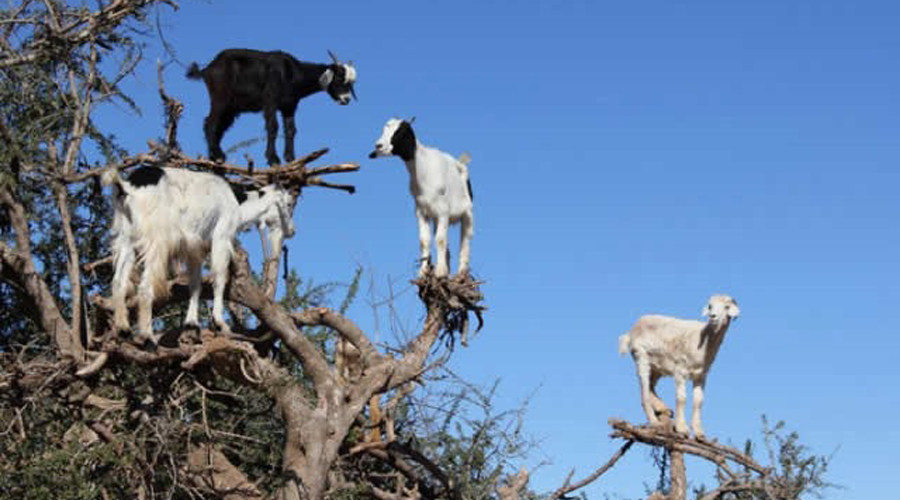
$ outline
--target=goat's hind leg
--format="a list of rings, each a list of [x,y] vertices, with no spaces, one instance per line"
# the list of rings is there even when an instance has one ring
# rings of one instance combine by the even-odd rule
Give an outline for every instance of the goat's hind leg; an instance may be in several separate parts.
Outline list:
[[[233,123],[237,115],[234,113],[223,108],[212,108],[209,114],[204,121],[204,132],[207,143],[210,160],[215,161],[224,161],[227,157],[220,147],[221,140],[225,132]]]
[[[211,270],[214,279],[213,318],[215,325],[221,333],[230,334],[231,330],[229,326],[224,319],[224,294],[229,272],[229,266],[232,252],[231,241],[214,236],[213,244],[210,252]]]
[[[658,416],[664,416],[667,418],[672,418],[673,413],[656,393],[656,386],[660,378],[659,374],[651,369],[650,380],[650,385],[651,405],[655,414]]]
[[[138,324],[135,339],[147,347],[155,348],[157,341],[153,333],[152,320],[152,311],[156,288],[162,288],[167,282],[167,266],[165,260],[150,256],[144,258],[144,267],[141,280],[138,286]]]
[[[435,241],[437,256],[437,261],[435,269],[435,275],[439,277],[446,277],[449,273],[448,231],[449,227],[449,218],[445,216],[437,217],[435,232]]]
[[[474,222],[471,214],[465,214],[460,221],[460,249],[458,274],[465,274],[469,272],[470,252],[471,239],[472,239],[474,232]]]
[[[635,352],[635,359],[640,386],[641,399],[642,407],[647,417],[649,424],[655,426],[660,423],[653,406],[653,393],[651,383],[651,368],[649,362],[645,355]]]
[[[113,326],[117,334],[130,331],[130,327],[126,303],[127,293],[131,284],[131,274],[134,268],[135,252],[130,240],[126,237],[118,236],[113,247],[120,249],[115,253],[114,262],[114,275],[112,283]]]

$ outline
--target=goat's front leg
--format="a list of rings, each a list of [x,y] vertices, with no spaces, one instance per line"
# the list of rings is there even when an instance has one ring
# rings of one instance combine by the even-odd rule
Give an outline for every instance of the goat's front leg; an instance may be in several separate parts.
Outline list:
[[[211,251],[211,270],[214,280],[214,292],[213,309],[212,313],[214,322],[219,331],[223,333],[231,333],[230,326],[224,321],[224,292],[228,277],[230,260],[232,252],[231,241],[218,235],[214,235]]]
[[[275,108],[265,108],[264,113],[267,136],[266,158],[269,165],[275,165],[281,163],[275,148],[275,142],[278,130],[278,125]]]
[[[448,249],[448,239],[449,217],[445,216],[437,217],[435,233],[435,240],[437,256],[437,263],[435,269],[435,275],[439,277],[444,277],[449,274]]]
[[[466,214],[461,218],[460,225],[460,252],[458,274],[464,274],[469,271],[470,253],[470,246],[474,231],[474,222],[472,212]]]
[[[286,162],[292,162],[295,158],[294,141],[296,133],[296,128],[294,114],[293,110],[289,112],[285,111],[282,112],[282,116],[284,123],[285,146],[284,147],[284,158]]]
[[[705,376],[697,379],[693,381],[692,412],[692,427],[695,437],[699,438],[703,438],[705,435],[701,422],[701,413],[704,397]]]
[[[416,210],[416,215],[418,223],[420,250],[420,261],[419,278],[423,277],[426,273],[430,265],[430,249],[431,227],[428,219],[424,214],[422,210],[417,207]]]
[[[685,419],[686,393],[686,378],[682,375],[677,374],[674,376],[676,388],[676,432],[682,434],[688,434],[688,428]]]

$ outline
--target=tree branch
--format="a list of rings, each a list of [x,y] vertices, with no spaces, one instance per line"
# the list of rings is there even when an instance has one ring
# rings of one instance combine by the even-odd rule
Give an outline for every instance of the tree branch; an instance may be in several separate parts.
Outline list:
[[[739,452],[735,449],[711,441],[694,439],[677,433],[667,427],[639,426],[634,426],[622,420],[610,419],[609,423],[614,429],[611,437],[636,441],[655,446],[661,446],[700,457],[710,461],[722,467],[727,467],[727,462],[731,461],[760,474],[768,474],[771,470],[759,464],[749,456]]]
[[[74,343],[71,328],[62,315],[49,288],[35,268],[31,255],[12,250],[4,243],[0,241],[0,279],[13,284],[22,290],[30,306],[25,312],[53,338],[62,355],[77,360],[83,359],[83,350],[79,344]]]
[[[634,443],[634,441],[629,440],[603,465],[584,479],[574,484],[570,484],[570,480],[574,473],[574,470],[570,472],[563,485],[548,496],[545,500],[555,500],[560,498],[593,482],[613,467],[618,460],[629,450]]]

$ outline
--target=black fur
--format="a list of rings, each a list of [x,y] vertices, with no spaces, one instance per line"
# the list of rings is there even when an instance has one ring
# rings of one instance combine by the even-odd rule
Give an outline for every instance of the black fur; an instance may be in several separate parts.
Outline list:
[[[148,166],[139,168],[131,173],[128,177],[128,182],[135,187],[140,187],[157,185],[165,174],[164,170],[158,167]]]
[[[468,178],[467,180],[467,184],[468,192],[470,197],[470,201],[474,201],[474,197],[472,188],[471,183],[471,182]]]
[[[416,146],[416,138],[410,123],[404,120],[396,130],[391,140],[393,154],[398,156],[405,161],[410,161],[414,158]]]
[[[276,112],[281,112],[284,127],[285,143],[284,156],[287,161],[294,160],[294,139],[296,132],[294,117],[299,100],[323,90],[318,80],[326,70],[331,69],[334,76],[326,90],[334,100],[347,92],[353,93],[353,84],[345,84],[345,68],[338,64],[320,64],[301,62],[289,54],[279,51],[265,52],[246,49],[229,49],[221,51],[211,63],[201,70],[196,63],[190,65],[186,77],[193,79],[203,79],[210,96],[210,112],[203,123],[210,159],[217,160],[226,159],[220,143],[225,132],[233,123],[238,115],[245,112],[264,112],[267,135],[266,159],[270,165],[280,163],[274,146],[278,128]]]
[[[241,184],[237,184],[229,182],[229,186],[233,193],[239,204],[242,204],[247,201],[249,193],[258,191],[258,189],[253,187],[249,187]]]

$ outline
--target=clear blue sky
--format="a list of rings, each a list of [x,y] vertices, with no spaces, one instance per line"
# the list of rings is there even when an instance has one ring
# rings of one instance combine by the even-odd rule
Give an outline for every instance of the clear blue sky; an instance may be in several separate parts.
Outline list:
[[[512,406],[534,392],[525,429],[542,442],[527,467],[552,459],[534,474],[531,486],[542,492],[558,486],[573,466],[579,478],[598,466],[620,445],[608,438],[607,417],[643,421],[632,360],[617,355],[617,338],[644,312],[698,318],[707,296],[721,291],[736,297],[744,314],[732,327],[709,378],[704,419],[707,432],[725,443],[759,437],[761,414],[788,422],[816,452],[835,455],[830,479],[848,488],[829,492],[830,499],[892,500],[900,436],[897,361],[900,330],[894,317],[900,303],[897,215],[900,150],[900,3],[885,1],[642,1],[264,2],[187,0],[178,13],[160,9],[164,31],[182,63],[209,62],[223,48],[283,49],[305,60],[325,62],[327,48],[357,64],[359,102],[340,108],[323,93],[303,101],[297,114],[299,151],[331,147],[323,162],[359,161],[362,171],[341,178],[359,187],[356,196],[310,188],[295,214],[299,233],[290,244],[290,257],[300,273],[319,282],[348,279],[357,263],[366,268],[366,293],[351,314],[382,341],[394,338],[386,310],[376,318],[367,302],[398,292],[400,326],[415,331],[422,312],[407,284],[415,271],[417,235],[406,171],[399,159],[366,159],[387,118],[416,116],[419,140],[452,153],[471,152],[476,224],[472,258],[474,272],[486,281],[486,328],[451,363],[462,376],[486,384],[501,377],[502,404]],[[111,107],[101,117],[134,153],[161,132],[155,68],[148,62],[129,85],[144,113],[139,117]],[[183,78],[184,68],[172,65],[166,75],[168,91],[186,103],[180,142],[189,153],[206,154],[201,129],[209,105],[203,84]],[[654,476],[648,452],[637,450],[587,492],[594,498],[640,497]],[[225,138],[225,147],[264,134],[261,116],[245,115]],[[150,62],[165,55],[154,45],[144,53]],[[664,397],[672,404],[671,380],[662,381]],[[250,149],[262,164],[263,143]],[[689,475],[706,469],[689,461]]]

